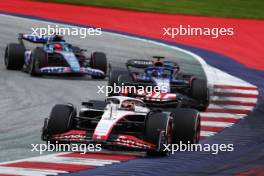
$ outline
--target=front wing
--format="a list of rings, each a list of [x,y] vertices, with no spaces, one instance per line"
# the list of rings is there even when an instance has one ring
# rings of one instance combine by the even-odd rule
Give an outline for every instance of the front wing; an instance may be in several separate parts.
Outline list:
[[[94,143],[100,143],[104,146],[110,146],[125,147],[129,149],[144,150],[142,151],[152,150],[156,150],[157,146],[153,144],[143,140],[131,135],[122,134],[114,135],[110,137],[106,140],[94,140],[90,137],[89,137],[87,132],[83,130],[72,130],[70,131],[65,133],[54,135],[45,140],[51,140],[60,142],[73,143],[83,143],[87,144]]]
[[[80,69],[73,69],[70,67],[61,67],[55,66],[57,67],[44,67],[40,68],[40,73],[43,74],[79,74],[95,76],[105,76],[105,73],[102,71],[98,69],[95,69],[87,67],[80,67]]]

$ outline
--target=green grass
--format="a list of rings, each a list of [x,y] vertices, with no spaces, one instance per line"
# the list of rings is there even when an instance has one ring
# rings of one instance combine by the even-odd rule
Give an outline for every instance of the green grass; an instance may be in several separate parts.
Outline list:
[[[94,6],[110,8],[125,9],[131,10],[153,12],[164,13],[179,14],[188,15],[211,16],[222,17],[243,18],[247,18],[264,19],[264,0],[38,0],[41,1],[73,4]]]

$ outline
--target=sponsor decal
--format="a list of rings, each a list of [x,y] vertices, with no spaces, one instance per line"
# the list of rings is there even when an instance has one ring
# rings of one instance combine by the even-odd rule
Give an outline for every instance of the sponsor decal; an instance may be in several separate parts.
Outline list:
[[[82,67],[78,70],[74,70],[74,68],[66,67],[44,67],[39,70],[43,73],[73,73],[73,71],[76,73],[81,73],[89,75],[96,75],[100,76],[105,74],[102,71],[94,69]]]
[[[38,36],[34,35],[24,34],[23,37],[23,39],[33,42],[42,43],[46,43],[50,38],[50,36]]]
[[[43,73],[65,73],[67,69],[64,68],[66,67],[44,67],[46,68],[42,68],[41,71]]]
[[[134,64],[147,65],[151,65],[152,63],[152,61],[145,61],[137,60],[132,61],[134,62]]]

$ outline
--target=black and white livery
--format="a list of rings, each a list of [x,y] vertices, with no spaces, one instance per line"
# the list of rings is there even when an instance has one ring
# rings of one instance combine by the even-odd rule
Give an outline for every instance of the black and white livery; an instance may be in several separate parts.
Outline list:
[[[87,102],[83,102],[83,106],[78,115],[75,107],[70,104],[63,104],[55,105],[52,110],[49,118],[45,119],[42,136],[43,141],[70,143],[82,143],[89,144],[91,143],[100,144],[104,147],[119,148],[130,150],[134,150],[147,151],[148,154],[165,154],[168,152],[164,150],[165,144],[179,143],[180,141],[183,143],[198,143],[200,136],[200,116],[198,111],[194,109],[178,108],[169,113],[164,112],[157,110],[151,110],[146,107],[145,103],[141,100],[129,97],[121,96],[115,96],[106,98],[106,101],[98,101],[92,100]]]

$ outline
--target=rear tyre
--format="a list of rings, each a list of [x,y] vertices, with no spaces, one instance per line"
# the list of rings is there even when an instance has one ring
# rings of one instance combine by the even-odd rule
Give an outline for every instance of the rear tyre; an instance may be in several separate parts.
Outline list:
[[[44,67],[46,63],[46,52],[44,50],[40,48],[36,48],[33,52],[31,59],[30,58],[29,72],[31,76],[41,76],[40,68]]]
[[[74,107],[70,105],[57,104],[59,105],[55,105],[52,110],[49,118],[46,131],[49,136],[52,135],[63,133],[67,132],[73,128],[73,120],[75,116],[76,118],[76,111]]]
[[[133,83],[133,80],[131,76],[127,73],[125,74],[123,74],[119,75],[118,80],[118,85],[121,86],[122,86],[122,83]]]
[[[174,124],[173,132],[172,143],[174,143],[178,144],[181,142],[184,144],[189,144],[187,143],[194,144],[195,144],[199,142],[200,136],[200,125],[201,127],[200,120],[200,116],[198,111],[194,109],[180,108],[178,108],[171,113],[171,115],[173,118],[173,126]]]
[[[105,53],[101,52],[95,52],[93,53],[92,54],[90,64],[91,68],[98,69],[104,72],[104,75],[102,76],[92,75],[92,78],[95,79],[104,79],[106,77],[107,71],[107,59]]]
[[[207,82],[205,80],[201,79],[194,79],[192,82],[191,92],[192,96],[194,99],[203,101],[207,99]]]
[[[166,144],[171,143],[172,140],[170,139],[172,136],[171,132],[173,131],[171,129],[170,131],[171,123],[170,119],[165,113],[159,112],[150,112],[150,113],[147,118],[145,130],[145,140],[157,146],[156,150],[151,150],[147,151],[147,154],[151,156],[156,155],[166,155],[167,153],[168,152],[164,151],[164,147],[163,144]]]
[[[126,85],[130,83],[133,83],[133,80],[131,76],[127,73],[119,75],[118,80],[118,86],[121,88],[125,88]],[[122,89],[124,90],[121,90],[120,94],[127,96],[130,96],[136,93],[137,92],[131,92],[133,91],[137,91],[133,89],[126,89],[128,90]]]
[[[11,70],[21,70],[24,64],[24,58],[25,48],[22,44],[10,43],[12,44],[8,44],[5,50],[5,63],[6,69]]]
[[[109,87],[113,87],[111,88],[113,89],[115,85],[118,86],[118,80],[119,76],[123,74],[127,74],[127,71],[123,70],[111,70],[109,74],[108,85]],[[108,96],[118,96],[119,94],[119,93],[112,91],[108,93]]]
[[[191,92],[191,96],[202,104],[201,105],[198,109],[201,110],[205,110],[207,108],[209,101],[209,94],[207,86],[207,84],[206,80],[200,79],[195,79],[192,81]]]

